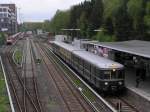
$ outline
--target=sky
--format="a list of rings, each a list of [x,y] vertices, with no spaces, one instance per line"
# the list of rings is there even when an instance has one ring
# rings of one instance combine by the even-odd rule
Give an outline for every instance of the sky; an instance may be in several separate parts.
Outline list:
[[[39,21],[41,22],[47,19],[51,19],[54,15],[57,10],[57,9],[64,10],[68,9],[73,5],[77,4],[85,0],[0,0],[0,3],[15,3],[17,7],[18,11],[18,21],[25,22],[35,22]]]

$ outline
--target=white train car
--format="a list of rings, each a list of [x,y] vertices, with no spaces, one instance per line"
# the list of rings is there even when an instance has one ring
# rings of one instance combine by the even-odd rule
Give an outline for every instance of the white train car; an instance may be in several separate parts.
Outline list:
[[[95,87],[99,90],[104,92],[111,91],[119,91],[123,90],[125,86],[124,79],[124,66],[121,64],[117,62],[112,61],[112,60],[101,57],[89,52],[82,49],[77,48],[71,45],[61,42],[56,42],[56,41],[52,43],[53,52],[59,56],[60,57],[73,68],[85,79]]]

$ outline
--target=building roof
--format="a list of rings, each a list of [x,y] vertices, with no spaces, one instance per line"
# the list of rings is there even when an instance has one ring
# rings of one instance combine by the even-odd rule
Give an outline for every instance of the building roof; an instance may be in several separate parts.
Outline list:
[[[93,43],[91,42],[90,44],[99,46],[108,48],[119,51],[131,54],[140,56],[148,58],[150,58],[150,42],[148,41],[132,40],[131,41],[115,42],[103,42]]]

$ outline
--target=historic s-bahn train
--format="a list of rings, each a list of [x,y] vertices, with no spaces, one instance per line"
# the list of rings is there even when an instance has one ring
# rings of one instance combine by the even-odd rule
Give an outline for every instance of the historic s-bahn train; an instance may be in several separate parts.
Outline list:
[[[83,77],[96,88],[100,91],[105,92],[111,91],[113,92],[117,91],[124,90],[125,85],[124,82],[124,67],[123,65],[108,59],[101,57],[89,52],[82,49],[77,48],[63,42],[59,42],[55,41],[52,44],[52,48],[54,53],[58,55],[60,57],[73,68]]]

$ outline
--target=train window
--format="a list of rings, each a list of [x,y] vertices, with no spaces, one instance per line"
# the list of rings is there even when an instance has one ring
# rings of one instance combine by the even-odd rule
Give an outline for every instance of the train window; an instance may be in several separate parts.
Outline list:
[[[80,60],[79,56],[78,58],[77,56],[77,61],[79,67]]]
[[[77,56],[77,66],[79,69],[79,58]]]
[[[114,71],[111,70],[107,71],[103,71],[103,78],[106,79],[120,79],[124,78],[124,72],[122,70],[118,70]]]
[[[99,76],[99,69],[96,68],[96,76],[100,77]]]
[[[117,71],[112,71],[111,79],[116,79],[118,74],[117,75]]]
[[[103,77],[100,69],[96,68],[96,76],[100,78],[101,80]]]
[[[103,71],[103,78],[106,79],[110,79],[111,77],[111,71]]]
[[[74,58],[75,64],[77,61],[77,57],[75,55]]]
[[[80,57],[79,59],[79,67],[82,71],[83,67],[83,61]]]
[[[79,65],[82,65],[83,62],[81,58],[79,58]]]
[[[90,71],[90,64],[88,62],[84,61],[84,65],[86,66],[84,66],[86,70]]]
[[[78,67],[78,57],[74,56],[74,61],[75,67]]]
[[[72,56],[72,61],[73,59],[72,63],[74,64],[75,60],[74,62],[75,59],[75,56],[73,54]]]
[[[89,70],[85,70],[84,72],[85,72],[87,78],[90,78],[90,74]]]
[[[95,76],[96,72],[96,68],[93,66],[91,66],[91,74]]]
[[[87,63],[88,62],[84,61],[84,69],[88,68],[87,67]]]
[[[111,78],[113,79],[117,79],[120,78],[118,79],[124,78],[124,74],[123,70],[115,70],[117,71],[112,71],[112,73]]]
[[[83,70],[83,69],[82,65],[79,65],[79,69],[82,70]]]

